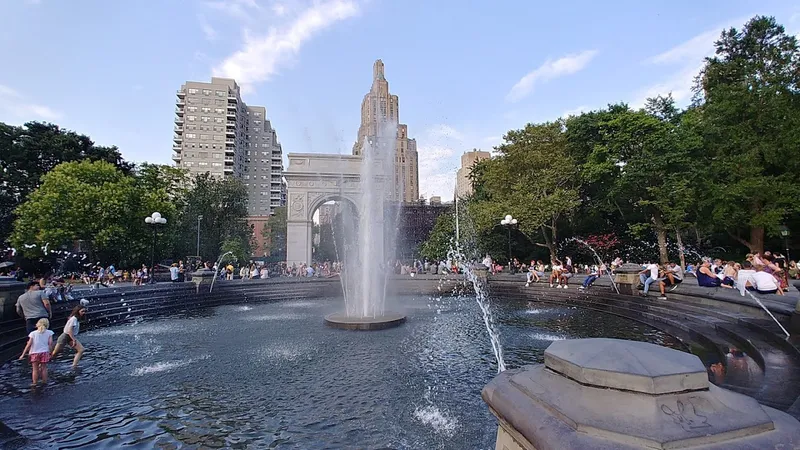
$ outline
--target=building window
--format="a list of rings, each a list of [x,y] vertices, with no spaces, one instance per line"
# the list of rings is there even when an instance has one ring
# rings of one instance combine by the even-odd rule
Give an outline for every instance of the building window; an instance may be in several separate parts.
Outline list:
[[[201,140],[208,140],[210,139],[209,135],[205,134],[201,134],[200,137]]]
[[[194,88],[189,88],[188,91],[189,94],[196,94],[198,91],[198,89]]]
[[[256,117],[261,117],[261,113],[259,112],[255,112],[254,115]]]
[[[192,115],[188,115],[190,116],[187,116],[187,120],[190,121],[194,121],[196,120],[196,116]]]
[[[208,163],[203,161],[199,161],[201,162],[198,162],[198,166],[208,166]]]
[[[222,158],[222,154],[220,153],[213,153],[213,155],[212,155],[214,159],[220,159]]]
[[[203,94],[206,95],[211,95],[211,90],[209,89],[203,89]]]
[[[202,116],[201,119],[202,121],[207,123],[208,122],[210,121],[210,117],[206,116]]]
[[[222,167],[222,163],[217,162],[213,162],[212,165],[212,167]]]
[[[218,99],[214,101],[217,106],[223,106],[227,103],[225,102],[227,101]]]
[[[187,139],[192,139],[196,138],[196,134],[192,133],[187,133],[186,136]]]
[[[218,90],[217,89],[216,94],[219,97],[226,97],[227,95],[228,94],[224,91]]]
[[[188,107],[187,108],[188,112],[195,112],[197,111],[197,107],[195,106],[190,106]]]
[[[202,107],[202,112],[206,113],[210,113],[211,109],[210,107]]]

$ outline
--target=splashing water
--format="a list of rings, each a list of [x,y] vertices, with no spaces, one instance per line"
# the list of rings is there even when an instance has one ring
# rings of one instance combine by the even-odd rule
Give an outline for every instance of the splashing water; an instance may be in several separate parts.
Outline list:
[[[210,294],[213,289],[214,283],[218,275],[219,269],[221,268],[221,264],[224,258],[228,255],[233,255],[232,251],[228,251],[219,257],[219,258],[215,264],[216,268],[214,272],[214,276],[210,285],[209,292]]]
[[[599,267],[604,264],[599,255],[591,245],[585,241],[581,239],[572,237],[566,240],[565,242],[576,242],[584,246],[590,250],[593,254]],[[619,294],[619,290],[611,274],[610,270],[608,270],[609,266],[608,264],[606,272],[616,293]]]
[[[384,269],[387,255],[393,256],[395,252],[396,217],[388,213],[387,200],[392,201],[397,198],[393,189],[403,190],[403,186],[396,186],[391,181],[394,171],[398,124],[379,115],[379,119],[376,127],[376,135],[364,139],[360,172],[361,192],[360,199],[361,209],[358,216],[358,226],[345,230],[344,260],[345,264],[342,282],[345,296],[345,311],[348,316],[362,318],[383,316],[385,312],[387,276],[388,268]]]
[[[765,311],[780,328],[786,335],[787,338],[789,338],[790,334],[781,324],[775,317],[768,309],[752,292],[745,290],[746,293]]]

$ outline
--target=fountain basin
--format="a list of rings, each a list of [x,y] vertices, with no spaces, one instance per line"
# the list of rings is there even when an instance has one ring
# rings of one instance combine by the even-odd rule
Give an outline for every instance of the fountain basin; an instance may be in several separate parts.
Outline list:
[[[365,318],[347,316],[345,313],[335,313],[325,316],[325,323],[334,328],[353,330],[369,331],[385,329],[395,327],[400,325],[406,321],[406,316],[399,313],[388,311],[383,316],[375,317],[363,317]]]

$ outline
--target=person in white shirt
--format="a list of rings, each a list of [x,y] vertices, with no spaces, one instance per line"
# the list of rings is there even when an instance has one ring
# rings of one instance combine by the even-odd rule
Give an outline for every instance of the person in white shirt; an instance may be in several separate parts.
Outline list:
[[[78,363],[85,349],[77,339],[77,335],[79,334],[80,322],[79,320],[85,316],[86,312],[86,307],[82,305],[77,305],[72,311],[64,328],[64,332],[58,338],[55,348],[52,353],[52,357],[55,357],[60,351],[64,345],[68,345],[76,351],[72,365],[73,369],[77,368]]]
[[[649,289],[650,285],[658,280],[659,270],[659,265],[652,263],[647,265],[645,269],[639,273],[640,282],[643,286],[642,296],[647,296]]]
[[[666,287],[670,285],[670,291],[674,291],[682,281],[684,276],[683,269],[678,265],[673,262],[668,264],[667,269],[665,273],[665,277],[659,281],[659,287],[661,295],[659,299],[666,299],[665,292]]]
[[[554,280],[559,280],[560,280],[560,276],[563,269],[560,261],[556,260],[552,260],[551,262],[552,268],[551,266],[550,285],[552,289]],[[558,288],[562,288],[561,287],[560,281],[559,281]]]
[[[752,264],[748,259],[742,263],[742,268],[737,273],[736,280],[735,284],[739,291],[741,296],[744,296],[747,288],[753,288],[753,284],[752,277],[757,271],[753,270]]]
[[[19,359],[22,360],[28,352],[32,367],[32,387],[35,387],[41,379],[42,383],[46,384],[48,379],[47,364],[50,359],[50,350],[52,347],[52,337],[54,333],[49,328],[49,319],[43,318],[36,322],[36,330],[30,332],[28,341]]]
[[[756,272],[749,277],[756,292],[760,294],[775,294],[780,290],[777,282],[772,274],[763,271],[765,267],[762,265],[756,265]]]

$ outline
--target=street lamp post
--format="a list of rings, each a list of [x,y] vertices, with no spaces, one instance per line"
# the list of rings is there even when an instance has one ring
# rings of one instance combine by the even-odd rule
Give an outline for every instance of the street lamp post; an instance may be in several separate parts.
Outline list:
[[[785,225],[781,225],[780,228],[780,233],[784,241],[784,245],[786,252],[786,262],[788,268],[788,263],[790,260],[789,249],[788,238],[790,234],[790,232],[789,228]]]
[[[509,214],[504,217],[500,222],[500,225],[507,227],[508,233],[508,260],[509,268],[512,260],[511,247],[511,228],[519,222]]]
[[[155,284],[155,269],[154,254],[156,245],[157,235],[157,231],[158,225],[163,225],[167,223],[167,219],[162,217],[160,213],[154,212],[152,215],[145,218],[145,223],[151,225],[153,232],[153,242],[151,252],[150,279],[150,284]]]
[[[201,221],[204,217],[202,215],[198,215],[197,220],[197,239],[196,256],[200,258],[200,227]]]

